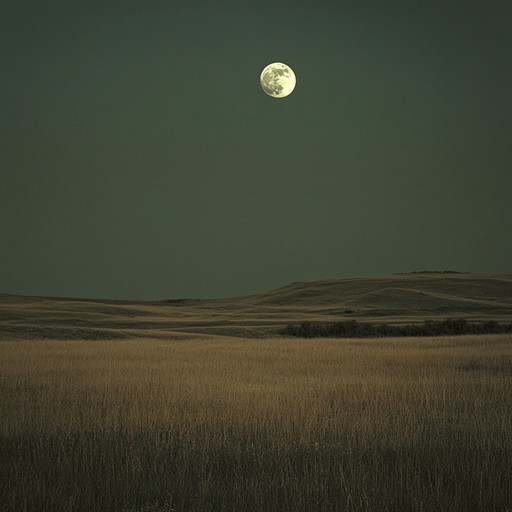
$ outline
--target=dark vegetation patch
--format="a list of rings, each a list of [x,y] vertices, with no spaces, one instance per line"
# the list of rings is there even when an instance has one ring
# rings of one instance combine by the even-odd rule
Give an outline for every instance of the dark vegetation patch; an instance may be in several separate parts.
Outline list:
[[[470,323],[463,319],[447,319],[440,321],[427,320],[422,324],[393,325],[383,324],[361,323],[351,320],[325,324],[319,324],[304,322],[298,325],[290,324],[279,332],[283,335],[304,338],[328,337],[341,338],[362,338],[385,337],[428,336],[479,334],[512,333],[512,324],[500,324],[495,321],[474,322]]]

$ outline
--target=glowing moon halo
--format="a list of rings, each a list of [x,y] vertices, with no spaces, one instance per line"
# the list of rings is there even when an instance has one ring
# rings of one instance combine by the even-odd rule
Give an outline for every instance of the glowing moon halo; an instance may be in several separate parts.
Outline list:
[[[265,93],[274,98],[282,98],[286,97],[292,93],[296,84],[296,77],[292,69],[284,63],[276,62],[265,67],[262,72],[260,78],[260,83],[262,88]]]

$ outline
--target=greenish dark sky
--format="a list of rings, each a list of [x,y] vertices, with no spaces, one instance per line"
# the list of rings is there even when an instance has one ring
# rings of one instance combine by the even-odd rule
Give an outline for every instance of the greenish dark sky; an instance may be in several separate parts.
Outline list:
[[[256,293],[294,281],[429,269],[511,273],[512,233],[512,3],[508,1],[266,1],[173,1],[3,0],[0,9],[0,292],[29,294],[142,299],[177,297],[218,297]],[[295,70],[298,86],[289,98],[277,100],[265,95],[259,85],[260,70],[273,61],[285,62]]]

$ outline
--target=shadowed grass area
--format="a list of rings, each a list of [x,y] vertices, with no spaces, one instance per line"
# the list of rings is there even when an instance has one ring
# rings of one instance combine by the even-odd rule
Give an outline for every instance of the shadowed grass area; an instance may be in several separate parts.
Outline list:
[[[0,343],[1,511],[53,511],[277,511],[504,511],[512,506],[512,442],[512,335],[352,340],[232,339],[80,341],[15,341]]]

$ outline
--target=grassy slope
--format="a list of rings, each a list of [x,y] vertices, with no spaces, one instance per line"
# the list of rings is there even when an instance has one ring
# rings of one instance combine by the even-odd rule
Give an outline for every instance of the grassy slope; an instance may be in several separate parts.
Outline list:
[[[400,323],[456,317],[478,320],[512,321],[512,275],[444,274],[403,274],[381,277],[337,279],[295,283],[263,294],[228,299],[139,302],[24,297],[4,295],[0,297],[0,338],[61,338],[94,339],[135,336],[169,337],[194,333],[260,336],[271,334],[285,324],[304,320],[328,322],[351,318],[361,321]]]

